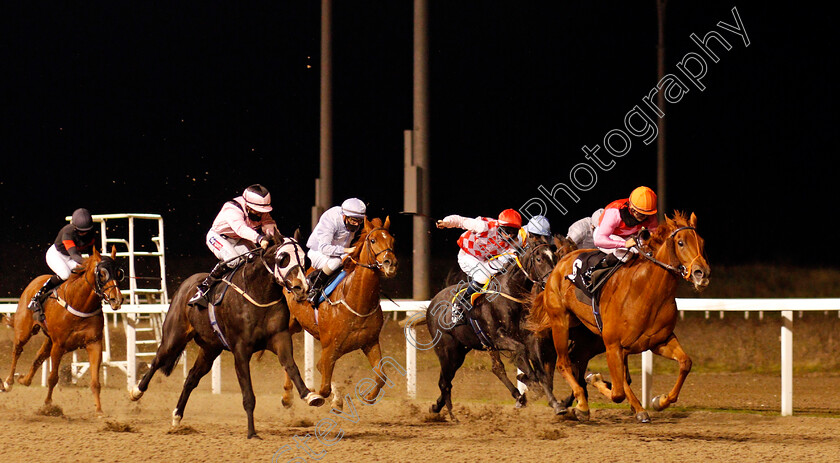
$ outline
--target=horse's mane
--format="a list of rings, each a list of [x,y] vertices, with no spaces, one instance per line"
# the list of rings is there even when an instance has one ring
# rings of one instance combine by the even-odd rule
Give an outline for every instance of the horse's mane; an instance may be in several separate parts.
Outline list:
[[[689,224],[687,216],[685,212],[675,210],[673,214],[672,218],[666,217],[664,223],[660,223],[656,230],[652,235],[650,242],[648,244],[654,249],[658,249],[671,233],[678,228]]]
[[[92,255],[84,259],[83,263],[78,266],[72,270],[70,275],[67,281],[73,281],[77,279],[82,278],[87,272],[91,266],[95,266],[98,262],[93,259],[93,255]]]

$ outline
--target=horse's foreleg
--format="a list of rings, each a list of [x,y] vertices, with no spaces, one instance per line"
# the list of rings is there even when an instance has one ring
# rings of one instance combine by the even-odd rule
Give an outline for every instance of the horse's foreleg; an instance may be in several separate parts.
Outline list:
[[[91,343],[86,346],[86,350],[88,354],[89,360],[91,380],[90,387],[94,397],[95,405],[95,411],[98,413],[102,413],[100,394],[100,368],[102,357],[102,341],[100,340],[95,342]]]
[[[435,403],[430,408],[430,413],[439,413],[445,406],[452,421],[457,421],[452,412],[451,392],[452,388],[452,381],[457,371],[462,365],[469,349],[461,345],[451,345],[457,341],[450,339],[450,343],[439,343],[435,345],[435,350],[441,366],[441,370],[438,383],[441,394]]]
[[[48,393],[44,404],[52,404],[52,394],[54,389],[58,382],[60,362],[65,352],[64,347],[57,343],[53,343],[52,345],[50,354],[51,366],[50,372],[48,378]]]
[[[190,370],[182,388],[182,391],[175,409],[172,411],[172,426],[178,426],[183,416],[186,404],[193,389],[197,386],[200,381],[212,368],[213,361],[221,353],[221,349],[217,349],[209,351],[204,348],[200,348],[193,366]]]
[[[659,411],[663,410],[677,401],[681,389],[692,367],[692,362],[689,356],[685,353],[676,337],[672,334],[665,343],[651,350],[661,356],[677,361],[679,364],[679,375],[675,385],[668,395],[654,397],[651,403],[653,409]]]
[[[284,368],[284,392],[281,402],[288,409],[291,405],[291,395],[293,384],[297,389],[301,398],[307,402],[310,406],[319,406],[324,404],[324,398],[317,394],[311,392],[301,377],[299,369],[294,361],[292,340],[290,331],[283,331],[275,335],[273,348],[281,364]]]
[[[253,413],[255,408],[255,395],[253,391],[249,365],[251,356],[251,353],[246,351],[243,347],[236,346],[234,349],[235,369],[239,383],[242,395],[243,404],[247,417],[247,423],[248,429],[247,438],[259,438],[255,429]]]
[[[516,402],[515,408],[522,408],[526,406],[527,402],[526,396],[519,391],[508,378],[504,365],[501,360],[499,352],[495,350],[488,351],[492,361],[492,370],[493,372],[505,386],[509,391]]]
[[[318,393],[321,397],[325,398],[329,397],[332,392],[331,383],[335,365],[338,357],[334,343],[329,342],[326,344],[322,344],[322,349],[320,358],[318,364],[318,369],[321,374],[321,386]]]
[[[52,346],[52,340],[46,337],[37,354],[30,371],[24,376],[17,379],[19,383],[25,386],[29,386],[34,376],[38,369],[49,356]],[[14,363],[17,359],[16,357],[13,361]]]
[[[375,402],[387,380],[389,381],[385,371],[380,365],[381,357],[381,348],[378,341],[373,344],[366,346],[362,349],[368,360],[376,376],[375,380],[375,386],[364,399],[367,403],[371,404]]]

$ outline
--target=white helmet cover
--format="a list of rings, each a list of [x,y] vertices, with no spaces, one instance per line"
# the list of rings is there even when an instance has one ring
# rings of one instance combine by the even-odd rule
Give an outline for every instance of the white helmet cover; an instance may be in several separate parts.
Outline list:
[[[266,213],[272,211],[271,200],[271,196],[267,189],[258,184],[249,186],[244,192],[242,196],[248,207],[258,212]]]
[[[354,198],[349,198],[343,202],[341,206],[342,212],[345,216],[359,218],[364,218],[366,213],[366,207],[364,203],[360,199]]]

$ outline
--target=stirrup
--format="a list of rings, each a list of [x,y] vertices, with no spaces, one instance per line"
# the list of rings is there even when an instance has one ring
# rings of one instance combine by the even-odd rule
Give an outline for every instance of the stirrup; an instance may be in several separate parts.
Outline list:
[[[202,307],[206,307],[209,303],[205,293],[199,289],[197,289],[195,294],[188,300],[187,305],[197,306]]]

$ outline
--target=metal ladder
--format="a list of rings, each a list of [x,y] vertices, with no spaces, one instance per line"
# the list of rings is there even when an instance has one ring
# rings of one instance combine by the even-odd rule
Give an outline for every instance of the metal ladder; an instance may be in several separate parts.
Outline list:
[[[93,216],[93,221],[100,223],[101,254],[110,254],[109,247],[117,245],[117,257],[128,257],[128,288],[121,288],[127,304],[147,304],[156,303],[169,304],[169,299],[166,284],[165,253],[163,220],[161,216],[156,214],[106,214]],[[124,324],[133,326],[136,334],[135,345],[136,358],[154,357],[161,341],[163,320],[163,314],[120,314],[114,313],[111,321],[114,328],[118,327],[118,318],[122,318]],[[128,359],[115,361],[112,357],[108,317],[107,313],[103,334],[102,383],[107,385],[108,367],[117,367],[128,375],[129,371]],[[151,230],[151,241],[155,250],[145,251],[138,251],[135,237],[135,229],[136,221],[157,221],[157,230]],[[137,259],[158,259],[159,276],[137,276]],[[89,362],[79,362],[75,351],[71,365],[72,381],[74,384],[89,368]],[[127,238],[120,238],[109,236],[109,221],[112,223],[127,219]],[[158,283],[152,286],[138,287],[138,280],[154,281]],[[125,251],[121,251],[120,247],[125,247]],[[135,372],[135,364],[131,370]],[[124,281],[120,286],[126,286]]]

